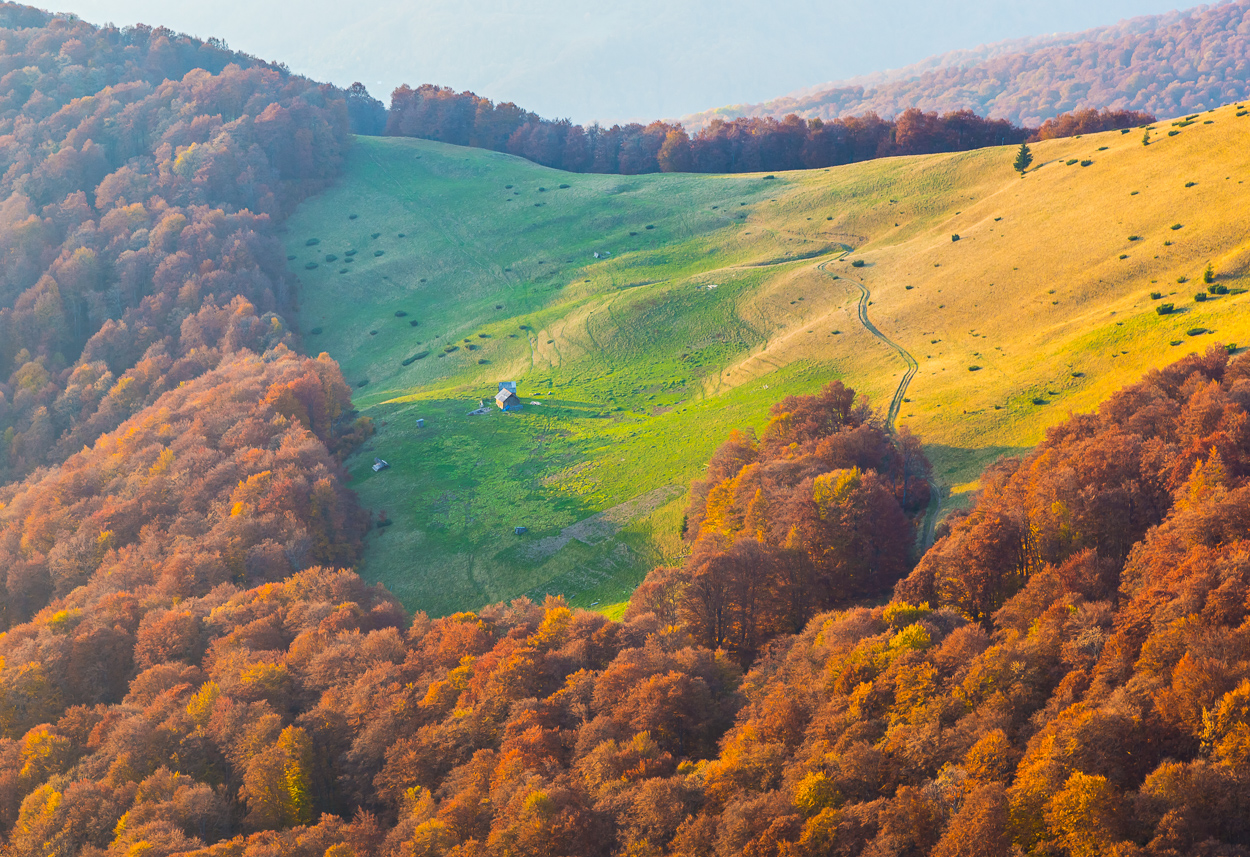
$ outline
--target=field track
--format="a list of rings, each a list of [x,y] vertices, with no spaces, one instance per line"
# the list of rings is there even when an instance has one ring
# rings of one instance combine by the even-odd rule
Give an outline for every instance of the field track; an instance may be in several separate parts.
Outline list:
[[[886,417],[887,426],[893,430],[906,396],[907,388],[919,370],[919,364],[908,351],[883,334],[869,319],[867,310],[871,299],[871,293],[865,285],[857,281],[831,274],[826,270],[827,261],[816,267],[835,279],[841,279],[851,283],[859,289],[858,318],[863,327],[873,336],[888,347],[897,352],[906,364],[907,369],[893,395]],[[941,509],[941,496],[939,487],[936,482],[929,479],[931,499],[919,537],[918,549],[922,552],[931,546]]]

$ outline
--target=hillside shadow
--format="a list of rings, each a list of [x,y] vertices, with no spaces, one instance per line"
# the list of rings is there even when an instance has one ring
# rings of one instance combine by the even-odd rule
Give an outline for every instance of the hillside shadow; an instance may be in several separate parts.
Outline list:
[[[1005,458],[1027,455],[1034,447],[1024,446],[1012,446],[960,447],[941,444],[925,444],[925,451],[933,466],[934,475],[944,485],[944,501],[953,495],[953,489],[966,484],[976,482],[988,467]]]

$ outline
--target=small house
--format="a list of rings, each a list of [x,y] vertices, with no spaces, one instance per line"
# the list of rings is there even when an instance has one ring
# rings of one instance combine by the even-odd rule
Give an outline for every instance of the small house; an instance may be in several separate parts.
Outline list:
[[[516,382],[501,382],[495,400],[499,408],[505,412],[522,410],[522,403],[516,393]]]
[[[375,473],[388,468],[391,466],[386,461],[375,457],[374,463],[371,467]]]

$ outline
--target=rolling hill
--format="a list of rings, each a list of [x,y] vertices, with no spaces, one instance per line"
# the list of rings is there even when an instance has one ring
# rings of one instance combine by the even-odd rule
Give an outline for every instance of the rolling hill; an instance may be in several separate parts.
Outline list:
[[[913,107],[941,113],[969,109],[981,115],[1034,127],[1062,113],[1083,109],[1137,110],[1165,117],[1206,109],[1250,96],[1246,67],[1250,44],[1250,2],[1236,0],[1161,15],[1143,16],[1083,32],[1019,40],[936,56],[921,63],[867,77],[818,85],[760,104],[737,104],[692,115],[682,120],[688,127],[699,128],[716,118],[796,115],[826,119],[872,112],[891,117]]]
[[[730,428],[762,425],[771,402],[840,377],[884,411],[897,393],[898,421],[923,437],[951,506],[964,501],[986,463],[1032,446],[1070,412],[1094,409],[1113,390],[1191,351],[1249,339],[1250,244],[1238,226],[1247,204],[1238,166],[1250,136],[1250,114],[1232,106],[1151,129],[1103,134],[1036,144],[1036,164],[1022,180],[1012,169],[1013,149],[889,159],[837,168],[763,176],[607,176],[562,174],[510,156],[416,140],[360,138],[339,185],[300,207],[289,223],[287,252],[304,285],[300,322],[309,352],[328,351],[355,387],[354,403],[379,429],[369,449],[349,462],[361,500],[390,522],[370,535],[361,574],[386,585],[411,607],[444,614],[525,593],[561,592],[580,605],[616,612],[648,567],[677,560],[684,488]],[[505,415],[490,405],[499,381],[518,381],[524,411]],[[1208,262],[1223,293],[1196,302]],[[375,456],[392,466],[374,473]],[[861,310],[882,338],[863,326]]]

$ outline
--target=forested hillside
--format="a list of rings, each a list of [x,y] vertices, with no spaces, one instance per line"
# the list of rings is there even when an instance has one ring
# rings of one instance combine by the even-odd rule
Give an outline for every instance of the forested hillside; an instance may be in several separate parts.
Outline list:
[[[999,465],[974,510],[956,522],[885,606],[823,614],[741,661],[701,644],[696,614],[679,606],[710,581],[698,571],[663,599],[654,586],[620,625],[552,599],[542,607],[524,600],[440,619],[406,618],[392,599],[348,573],[310,567],[281,583],[178,584],[179,576],[95,584],[0,638],[0,818],[9,854],[402,855],[673,855],[984,854],[1152,855],[1245,853],[1250,682],[1246,627],[1250,361],[1215,348],[1158,373],[1058,428],[1028,458]],[[836,390],[783,404],[759,443],[770,465],[728,465],[754,457],[743,437],[728,440],[692,506],[707,534],[725,488],[747,474],[805,469],[813,450],[851,449],[872,433],[845,424],[847,396]],[[802,483],[815,505],[848,483],[845,469]],[[794,554],[759,567],[761,588],[777,583],[804,561]],[[787,513],[755,506],[759,550]],[[724,606],[741,611],[750,592],[725,585]],[[855,572],[847,568],[828,580],[846,586]]]
[[[7,3],[0,10],[0,164],[0,463],[0,482],[64,460],[183,382],[217,366],[225,355],[245,349],[258,353],[291,340],[284,316],[294,307],[293,285],[277,235],[280,220],[304,197],[323,187],[336,173],[350,138],[344,94],[210,44],[154,28],[103,29]]]
[[[980,115],[1032,127],[1066,112],[1088,108],[1139,111],[1170,117],[1203,110],[1250,97],[1250,1],[1233,0],[1160,16],[1139,18],[1072,36],[1050,37],[1016,50],[963,52],[889,73],[885,82],[831,83],[761,104],[729,106],[686,117],[682,123],[697,131],[718,118],[798,116],[826,120],[872,112],[889,118],[909,109],[937,112],[970,110]]]

